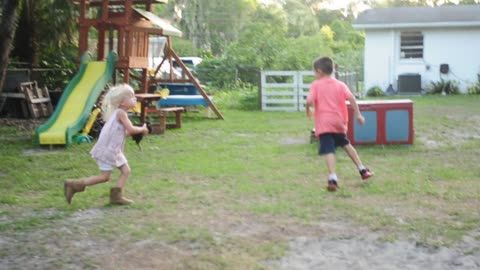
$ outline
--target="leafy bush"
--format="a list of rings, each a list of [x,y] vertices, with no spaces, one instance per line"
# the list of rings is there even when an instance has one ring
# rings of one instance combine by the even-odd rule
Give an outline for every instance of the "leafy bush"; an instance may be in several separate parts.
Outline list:
[[[251,87],[247,87],[245,88],[237,88],[237,89],[218,92],[214,97],[215,103],[219,108],[233,109],[244,110],[259,110],[259,100],[258,89]]]
[[[196,68],[196,72],[200,81],[205,84],[211,86],[219,88],[226,88],[235,87],[237,82],[235,64],[225,58],[205,58]]]
[[[69,82],[73,77],[77,69],[77,52],[76,48],[72,47],[60,51],[56,48],[52,47],[44,48],[42,60],[40,66],[48,69],[43,75],[42,74],[44,82],[48,89],[57,89],[55,88],[63,89]]]
[[[373,86],[367,90],[367,96],[370,97],[375,97],[384,96],[385,94],[383,90],[379,87],[377,86]]]
[[[183,38],[174,37],[173,40],[174,48],[177,55],[182,56],[195,56],[197,55],[197,51],[190,40]]]
[[[467,93],[470,94],[480,94],[480,74],[477,74],[477,80],[476,84],[467,88]]]
[[[432,81],[426,88],[428,94],[443,94],[441,93],[450,94],[459,94],[459,88],[457,82],[449,80],[448,81],[441,79],[441,80],[436,82]]]

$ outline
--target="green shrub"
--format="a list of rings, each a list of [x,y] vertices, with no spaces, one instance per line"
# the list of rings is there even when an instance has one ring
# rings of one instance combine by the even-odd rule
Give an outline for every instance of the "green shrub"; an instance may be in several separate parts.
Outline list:
[[[77,53],[76,48],[70,47],[61,51],[54,47],[48,47],[43,50],[42,60],[39,67],[49,69],[42,74],[42,78],[44,82],[48,89],[55,89],[57,88],[62,89],[68,84],[75,74],[77,67]]]
[[[259,100],[258,89],[251,87],[246,87],[244,88],[239,88],[225,91],[221,91],[217,92],[214,96],[214,101],[216,105],[220,108],[233,109],[242,110],[246,110],[250,111],[259,109]]]
[[[467,93],[470,94],[480,94],[480,74],[477,74],[477,80],[476,84],[467,88]]]
[[[174,37],[173,40],[175,51],[179,56],[197,56],[197,52],[191,41],[187,39],[178,37]]]
[[[380,87],[376,86],[372,87],[367,90],[367,96],[369,97],[373,97],[384,96],[385,94],[385,93]]]
[[[237,81],[235,64],[230,61],[224,58],[205,58],[196,68],[196,72],[200,81],[205,84],[213,87],[222,88],[226,88],[235,87]]]
[[[426,91],[427,89],[427,94],[443,94],[441,93],[450,94],[458,94],[460,93],[458,85],[459,84],[455,81],[448,80],[448,81],[441,79],[441,80],[437,82],[433,81],[427,86]]]

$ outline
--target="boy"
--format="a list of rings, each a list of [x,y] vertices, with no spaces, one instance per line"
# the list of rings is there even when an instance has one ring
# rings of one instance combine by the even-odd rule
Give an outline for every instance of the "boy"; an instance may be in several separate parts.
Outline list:
[[[333,69],[334,65],[332,59],[328,57],[322,57],[315,60],[313,64],[316,79],[312,84],[307,101],[306,110],[308,118],[312,118],[311,106],[314,106],[315,114],[314,118],[315,122],[315,130],[316,134],[319,138],[319,154],[324,156],[329,174],[327,189],[329,191],[335,191],[338,187],[338,179],[336,173],[336,160],[335,153],[338,146],[342,147],[357,166],[362,179],[365,180],[374,175],[368,168],[364,167],[355,149],[350,143],[346,135],[348,124],[348,111],[345,101],[349,100],[357,120],[362,126],[365,122],[365,118],[360,113],[358,105],[354,96],[343,82],[339,81],[332,77]]]

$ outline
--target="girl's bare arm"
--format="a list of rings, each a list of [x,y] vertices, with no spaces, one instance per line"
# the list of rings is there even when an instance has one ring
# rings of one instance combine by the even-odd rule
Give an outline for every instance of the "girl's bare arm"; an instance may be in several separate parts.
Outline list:
[[[127,113],[125,111],[121,110],[119,110],[118,113],[118,119],[122,124],[125,128],[126,131],[128,135],[138,134],[139,133],[143,133],[144,135],[148,134],[148,130],[146,124],[142,124],[144,125],[140,127],[136,126],[134,126],[128,117]]]

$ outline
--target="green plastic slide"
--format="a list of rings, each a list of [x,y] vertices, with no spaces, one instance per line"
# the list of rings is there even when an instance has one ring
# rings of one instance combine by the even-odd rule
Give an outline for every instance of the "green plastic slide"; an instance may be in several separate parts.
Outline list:
[[[110,52],[106,61],[95,61],[89,62],[89,57],[87,53],[83,53],[81,64],[79,70],[75,76],[66,87],[51,117],[43,124],[36,129],[36,140],[39,145],[68,145],[72,143],[72,139],[74,135],[81,131],[87,120],[91,111],[99,96],[104,89],[107,83],[111,80],[117,58],[115,52]]]

